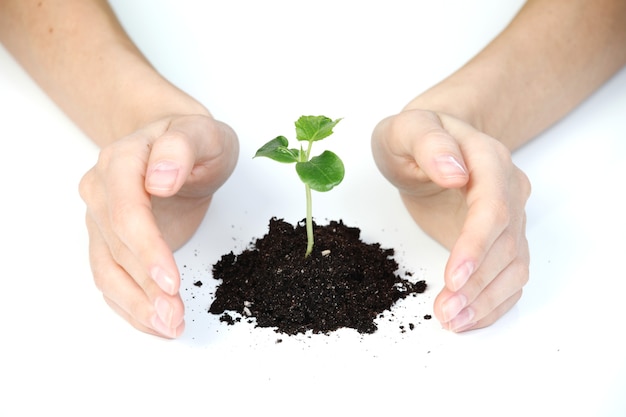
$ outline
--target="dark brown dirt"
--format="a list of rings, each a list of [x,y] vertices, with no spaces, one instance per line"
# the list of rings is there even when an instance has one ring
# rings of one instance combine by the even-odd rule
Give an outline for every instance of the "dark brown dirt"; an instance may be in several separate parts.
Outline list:
[[[393,259],[394,249],[382,249],[379,244],[367,244],[360,240],[360,228],[349,227],[340,222],[333,221],[323,226],[314,225],[315,246],[312,254],[305,259],[306,233],[303,221],[295,226],[274,217],[269,224],[269,232],[237,256],[232,252],[223,256],[213,267],[213,277],[221,281],[216,290],[215,299],[209,309],[212,314],[221,315],[220,320],[232,325],[244,319],[255,320],[258,327],[273,327],[278,333],[293,334],[304,333],[310,330],[314,333],[328,333],[343,327],[356,329],[359,333],[374,333],[377,329],[375,319],[399,300],[426,291],[425,281],[412,282],[398,275],[398,263]],[[238,313],[239,317],[233,318],[232,313]]]

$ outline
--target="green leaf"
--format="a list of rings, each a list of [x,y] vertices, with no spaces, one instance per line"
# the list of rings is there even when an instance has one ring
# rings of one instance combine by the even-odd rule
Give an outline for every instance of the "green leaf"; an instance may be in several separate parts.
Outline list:
[[[333,129],[341,119],[331,120],[330,118],[323,116],[302,116],[295,122],[297,140],[302,141],[309,141],[309,142],[321,140],[329,136],[333,133]]]
[[[276,161],[284,163],[291,163],[299,161],[300,150],[287,148],[288,144],[288,140],[283,136],[279,136],[268,142],[260,148],[257,151],[254,157],[267,157]]]
[[[330,190],[340,183],[344,179],[345,169],[343,163],[337,155],[330,151],[325,151],[320,155],[312,158],[306,162],[298,162],[296,165],[296,170],[301,180],[311,188],[316,191],[325,192]]]

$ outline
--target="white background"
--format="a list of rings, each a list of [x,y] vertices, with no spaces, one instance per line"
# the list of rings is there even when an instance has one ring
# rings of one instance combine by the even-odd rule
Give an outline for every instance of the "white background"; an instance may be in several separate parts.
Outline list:
[[[550,415],[626,416],[625,250],[624,156],[626,152],[626,72],[622,71],[568,117],[515,154],[515,162],[530,176],[534,191],[528,205],[528,236],[531,247],[531,279],[519,304],[499,322],[486,329],[458,335],[442,330],[436,320],[424,320],[441,285],[447,252],[423,234],[405,212],[394,189],[380,176],[371,158],[369,143],[372,129],[379,120],[400,110],[407,101],[460,66],[502,29],[520,7],[522,1],[315,1],[112,1],[124,26],[159,71],[206,104],[216,117],[230,124],[241,138],[241,155],[237,171],[219,192],[196,236],[176,254],[182,272],[187,328],[180,340],[168,341],[137,332],[110,311],[91,281],[83,205],[76,188],[81,175],[96,162],[97,149],[53,104],[4,50],[0,49],[1,190],[0,227],[2,286],[0,293],[0,415],[274,415]],[[225,252],[243,250],[251,240],[264,234],[272,215],[294,222],[304,217],[303,191],[290,167],[251,158],[256,148],[277,135],[293,136],[293,121],[303,113],[344,118],[327,144],[346,161],[346,181],[330,193],[314,193],[314,215],[318,220],[339,219],[363,229],[363,239],[395,248],[401,265],[429,283],[427,293],[396,305],[393,320],[380,320],[378,333],[362,336],[349,329],[326,335],[283,336],[245,324],[228,327],[207,313],[215,285],[210,268]],[[400,324],[416,323],[415,330],[401,333]]]

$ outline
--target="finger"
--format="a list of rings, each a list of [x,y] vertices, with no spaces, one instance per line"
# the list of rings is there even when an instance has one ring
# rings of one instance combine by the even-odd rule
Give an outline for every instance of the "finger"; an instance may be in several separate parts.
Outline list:
[[[529,256],[528,243],[525,235],[525,220],[512,223],[498,238],[495,242],[487,255],[476,271],[471,277],[457,292],[462,292],[470,302],[473,302],[483,291],[503,270],[508,269],[513,265],[519,270],[527,274],[521,278],[526,280],[528,274]],[[516,279],[512,279],[509,285],[516,285],[520,286],[526,283]]]
[[[521,290],[528,280],[528,248],[527,244],[520,250],[520,254],[504,268],[498,271],[493,279],[481,279],[481,276],[490,276],[493,272],[486,266],[483,271],[478,271],[461,291],[454,293],[444,288],[435,301],[435,313],[445,327],[451,330],[456,330],[481,321],[488,317],[493,317],[493,312],[502,310],[500,306]],[[484,281],[474,286],[474,282]]]
[[[112,278],[107,275],[105,280],[98,285],[101,291],[132,316],[145,325],[149,325],[158,330],[165,328],[172,330],[176,328],[184,321],[184,305],[179,294],[171,295],[164,292],[144,269],[137,259],[122,246],[122,253],[115,257],[120,263],[110,256],[107,247],[102,246],[103,251],[95,262],[103,262],[103,266],[110,271],[117,267],[118,276]]]
[[[504,216],[499,209],[493,207],[489,202],[480,201],[469,207],[461,233],[452,248],[444,273],[445,286],[452,292],[457,292],[466,285],[479,269],[485,270],[483,263],[488,254],[493,248],[497,239],[503,232],[507,225],[497,219]]]
[[[195,161],[196,151],[193,147],[193,143],[188,136],[179,131],[169,129],[157,137],[151,148],[145,180],[145,188],[147,192],[155,196],[168,197],[177,193],[184,183],[192,169]]]
[[[121,316],[135,327],[143,331],[151,329],[150,333],[156,332],[167,337],[177,337],[177,331],[183,323],[184,308],[180,297],[173,297],[163,293],[149,277],[144,272],[143,287],[123,268],[114,259],[109,252],[107,243],[103,240],[95,223],[88,218],[87,223],[90,240],[90,260],[94,279],[96,286],[102,293],[108,304]],[[134,276],[141,276],[136,271]]]
[[[518,291],[499,305],[494,309],[489,314],[478,321],[474,324],[463,327],[457,329],[456,332],[462,332],[464,331],[482,328],[492,325],[494,323],[503,316],[514,307],[516,303],[520,300],[523,294],[523,290],[519,289],[521,290]]]
[[[495,308],[490,311],[490,313],[478,320],[471,310],[462,312],[455,321],[445,324],[447,329],[458,333],[481,328],[489,326],[494,323],[510,310],[519,300],[524,292],[520,289]]]
[[[470,172],[470,180],[466,188],[466,202],[468,207],[465,221],[458,239],[451,251],[450,257],[445,272],[446,284],[452,291],[456,291],[463,286],[470,276],[478,267],[496,240],[510,224],[516,224],[520,234],[524,235],[524,208],[530,194],[530,183],[526,175],[513,164],[510,151],[498,141],[457,120],[442,116],[443,123],[454,136],[459,138],[460,147],[466,156],[466,162]]]
[[[479,267],[495,242],[514,219],[512,213],[523,212],[524,204],[516,194],[517,189],[511,190],[511,171],[514,167],[510,159],[510,153],[497,141],[460,123],[454,123],[461,146],[466,155],[466,162],[470,171],[470,179],[466,188],[466,197],[467,211],[464,223],[459,236],[452,249],[445,273],[446,286],[452,291],[458,291]]]
[[[403,113],[403,117],[407,117],[411,141],[411,152],[418,166],[431,181],[444,188],[458,188],[466,184],[469,177],[462,153],[457,141],[443,126],[436,113],[412,110]]]
[[[228,126],[211,118],[203,116],[187,116],[173,119],[167,129],[156,138],[151,149],[145,183],[146,190],[154,196],[166,197],[176,194],[185,183],[188,189],[192,189],[201,182],[199,190],[203,197],[212,194],[222,185],[234,169],[238,155],[238,142],[234,131]],[[187,195],[195,197],[200,195]]]
[[[454,292],[447,285],[435,301],[435,312],[438,318],[444,323],[452,320],[465,308],[476,300],[483,292],[497,277],[501,277],[504,271],[511,268],[511,265],[517,262],[525,262],[528,258],[528,253],[527,242],[525,247],[519,247],[520,243],[510,244],[512,240],[509,233],[505,233],[494,245],[477,270],[472,272],[471,276],[463,287]],[[504,283],[510,287],[520,288],[521,284],[513,280]],[[514,234],[518,236],[517,230]],[[510,295],[506,293],[506,298]]]
[[[138,260],[144,271],[148,271],[155,282],[168,294],[175,295],[179,292],[180,279],[173,255],[158,227],[152,211],[151,199],[144,187],[144,179],[146,154],[137,154],[135,140],[121,140],[117,147],[128,147],[128,150],[110,150],[106,147],[101,153],[101,158],[107,162],[101,164],[103,170],[100,174],[100,179],[104,184],[105,195],[100,196],[101,201],[93,206],[109,209],[95,217],[117,263],[124,265],[123,260],[117,258],[127,250]]]
[[[138,260],[129,255],[131,252],[121,236],[116,233],[114,222],[116,217],[110,213],[118,211],[115,202],[117,198],[114,184],[112,191],[110,184],[119,181],[112,179],[119,174],[115,172],[107,173],[108,168],[97,165],[82,178],[80,185],[80,192],[88,207],[86,223],[90,238],[90,247],[98,248],[98,253],[102,255],[106,266],[108,261],[122,269],[145,291],[149,284],[146,277],[150,269],[141,266]],[[137,196],[128,193],[129,200],[139,200],[139,205],[149,204],[145,192]],[[94,257],[95,251],[91,250],[92,265],[100,260]],[[118,229],[125,233],[125,225],[118,226]],[[116,216],[125,219],[127,217],[119,214]],[[105,173],[101,174],[103,169]],[[106,268],[103,269],[106,274]],[[129,205],[133,203],[125,203]]]
[[[457,188],[462,186],[466,183],[468,176],[462,153],[453,136],[446,132],[438,116],[431,112],[416,110],[409,110],[385,119],[376,127],[372,136],[372,152],[379,168],[385,177],[403,192],[410,193],[416,190],[423,194],[423,184],[432,181],[439,186],[447,188]]]
[[[529,274],[529,262],[530,258],[528,242],[525,236],[525,214],[521,220],[513,223],[506,230],[496,241],[484,261],[463,287],[456,292],[445,287],[435,300],[435,315],[450,328],[457,328],[470,319],[467,315],[471,315],[471,320],[481,320],[488,315],[504,301],[509,298],[527,283]]]
[[[110,299],[103,295],[104,300],[111,309],[135,328],[143,332],[157,336],[169,338],[173,339],[179,337],[184,332],[185,324],[183,321],[176,329],[171,329],[161,322],[158,317],[156,318],[152,328],[144,326],[141,322],[137,321],[133,316],[129,315],[126,311],[116,304]]]
[[[506,181],[509,185],[504,187],[504,194],[500,197],[496,197],[498,190],[489,191],[488,184],[481,184],[487,187],[484,197],[476,199],[469,209],[460,235],[452,248],[448,262],[446,266],[445,277],[446,286],[452,291],[458,291],[464,287],[474,272],[480,269],[497,271],[501,269],[497,262],[503,263],[516,257],[525,258],[528,263],[527,248],[527,242],[525,236],[525,226],[526,222],[525,207],[530,191],[530,185],[524,174],[515,167],[511,180]],[[491,251],[491,261],[486,263],[485,259]],[[482,266],[483,261],[486,265]]]

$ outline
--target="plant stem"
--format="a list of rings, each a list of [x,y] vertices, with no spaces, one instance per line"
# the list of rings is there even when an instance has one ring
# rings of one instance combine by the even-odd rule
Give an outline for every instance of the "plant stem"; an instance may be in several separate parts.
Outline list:
[[[306,200],[306,220],[307,242],[307,248],[305,254],[305,258],[309,256],[312,252],[314,244],[313,228],[312,223],[312,198],[310,186],[307,184],[305,184]],[[313,141],[309,141],[306,153],[301,153],[300,159],[303,163],[309,160],[312,147]]]
[[[307,242],[307,249],[305,254],[305,258],[311,254],[313,248],[314,242],[313,230],[312,219],[312,199],[310,186],[307,184],[305,184],[306,198],[306,220]]]

